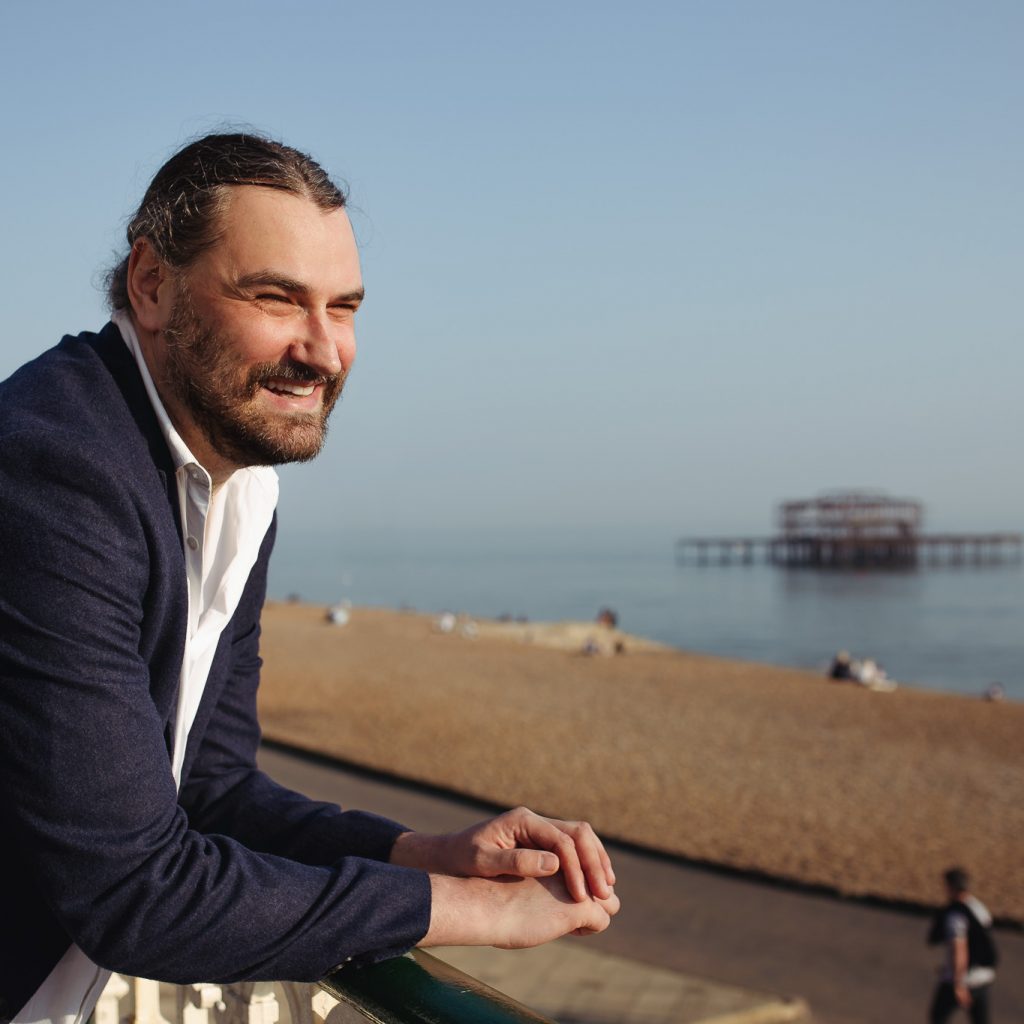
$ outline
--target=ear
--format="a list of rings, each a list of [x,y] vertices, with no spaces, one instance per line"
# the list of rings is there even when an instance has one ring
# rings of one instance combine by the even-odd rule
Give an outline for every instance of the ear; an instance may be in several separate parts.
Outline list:
[[[149,240],[144,238],[136,241],[130,253],[127,276],[127,288],[129,300],[139,326],[148,331],[153,332],[162,330],[169,321],[173,308],[176,291],[174,277],[167,265],[160,259]]]

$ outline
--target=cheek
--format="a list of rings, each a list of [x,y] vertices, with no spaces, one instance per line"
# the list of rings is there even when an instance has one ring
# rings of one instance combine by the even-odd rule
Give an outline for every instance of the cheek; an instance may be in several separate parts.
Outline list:
[[[262,363],[280,363],[286,360],[290,345],[288,333],[284,326],[269,322],[265,319],[259,320],[255,319],[246,323],[235,324],[227,338],[237,361],[245,364]]]

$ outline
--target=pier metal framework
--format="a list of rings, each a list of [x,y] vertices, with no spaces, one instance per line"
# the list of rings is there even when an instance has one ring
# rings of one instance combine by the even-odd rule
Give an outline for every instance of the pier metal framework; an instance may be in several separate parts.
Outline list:
[[[676,545],[677,562],[694,564],[751,564],[758,561],[789,567],[878,569],[882,568],[908,568],[920,565],[990,565],[1021,561],[1024,556],[1024,537],[1021,533],[927,534],[920,532],[925,517],[922,502],[890,497],[882,492],[846,491],[826,493],[816,498],[782,502],[778,509],[779,534],[771,537],[720,537],[680,538]]]

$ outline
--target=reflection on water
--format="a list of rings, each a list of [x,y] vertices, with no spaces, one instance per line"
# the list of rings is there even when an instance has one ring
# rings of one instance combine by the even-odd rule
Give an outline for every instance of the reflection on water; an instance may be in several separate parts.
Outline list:
[[[670,538],[613,533],[552,531],[349,531],[329,536],[291,535],[283,528],[272,565],[271,595],[299,594],[306,600],[328,603],[347,596],[358,604],[438,610],[449,608],[482,616],[525,615],[532,619],[591,618],[603,604],[617,608],[623,628],[684,648],[823,671],[838,648],[879,661],[896,681],[977,694],[998,679],[1012,698],[1024,699],[1020,636],[1024,613],[1024,570],[1020,564],[1001,566],[923,567],[915,570],[875,572],[786,569],[763,565],[720,567],[676,566]]]

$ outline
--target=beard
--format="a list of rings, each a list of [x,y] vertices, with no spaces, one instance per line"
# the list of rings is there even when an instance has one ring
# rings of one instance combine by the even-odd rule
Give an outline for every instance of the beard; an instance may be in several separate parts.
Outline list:
[[[327,434],[327,420],[342,391],[346,373],[324,376],[300,363],[260,363],[247,365],[234,350],[231,342],[207,325],[195,311],[189,293],[182,287],[164,333],[166,340],[166,382],[177,399],[183,404],[214,451],[237,467],[310,461],[322,450]],[[257,395],[272,380],[286,380],[323,386],[321,405],[316,412],[275,413],[260,406]]]

